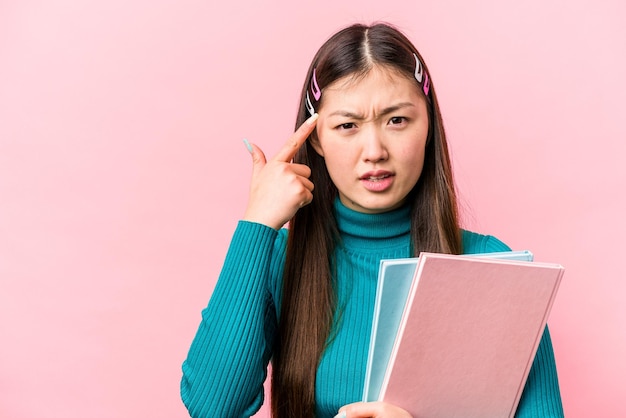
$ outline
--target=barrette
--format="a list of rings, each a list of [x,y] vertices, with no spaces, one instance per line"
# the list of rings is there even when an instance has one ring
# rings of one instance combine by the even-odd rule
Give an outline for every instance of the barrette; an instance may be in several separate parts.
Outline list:
[[[316,101],[319,101],[320,98],[322,93],[320,87],[319,89],[318,83],[316,79],[316,68],[314,68],[311,83],[311,90]]]
[[[306,93],[305,105],[310,115],[316,114],[315,113],[315,109],[312,104],[310,98],[308,90]]]
[[[416,67],[414,73],[416,80],[421,84],[425,95],[428,96],[430,84],[428,74],[424,70],[424,68],[419,59],[417,55],[413,53],[416,63]],[[422,80],[425,82],[422,84]]]
[[[316,69],[314,68],[310,84],[310,90],[316,102],[319,102],[322,93],[317,81],[316,76]],[[310,114],[312,115],[315,113],[315,109],[312,103],[310,95],[307,89],[306,96],[305,105]]]

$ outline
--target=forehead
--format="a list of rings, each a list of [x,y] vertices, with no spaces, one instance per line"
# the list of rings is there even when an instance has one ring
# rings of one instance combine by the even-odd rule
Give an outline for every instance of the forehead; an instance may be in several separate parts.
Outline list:
[[[359,73],[346,76],[337,80],[324,88],[323,91],[320,109],[324,108],[361,107],[368,107],[387,106],[393,102],[400,101],[418,102],[425,101],[417,83],[413,78],[394,68],[379,66],[374,66],[364,74]]]

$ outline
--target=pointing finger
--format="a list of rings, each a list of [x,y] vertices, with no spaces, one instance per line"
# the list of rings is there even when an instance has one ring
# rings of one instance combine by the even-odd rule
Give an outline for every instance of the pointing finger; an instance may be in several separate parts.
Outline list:
[[[290,162],[311,133],[315,128],[316,122],[319,114],[315,113],[304,122],[295,132],[283,147],[278,152],[275,156],[274,159],[278,161]]]

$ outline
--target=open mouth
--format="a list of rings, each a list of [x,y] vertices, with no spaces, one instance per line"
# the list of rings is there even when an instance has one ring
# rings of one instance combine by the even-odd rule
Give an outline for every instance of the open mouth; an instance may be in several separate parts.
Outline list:
[[[379,181],[384,179],[390,177],[390,174],[384,174],[386,175],[376,176],[372,176],[366,177],[363,179],[370,181]]]
[[[382,192],[387,190],[391,187],[394,182],[394,174],[391,172],[381,170],[377,171],[373,171],[369,173],[365,173],[360,179],[364,187],[368,190],[372,192]]]
[[[392,176],[392,174],[390,173],[383,173],[385,174],[373,175],[366,175],[360,178],[363,180],[369,181],[373,182],[380,181],[387,178]]]

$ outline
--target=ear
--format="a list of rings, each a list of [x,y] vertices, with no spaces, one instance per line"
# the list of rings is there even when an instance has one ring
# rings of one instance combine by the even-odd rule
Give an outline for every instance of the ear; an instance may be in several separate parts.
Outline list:
[[[317,153],[319,155],[323,158],[324,156],[323,148],[321,147],[317,132],[317,129],[310,134],[308,141]]]

